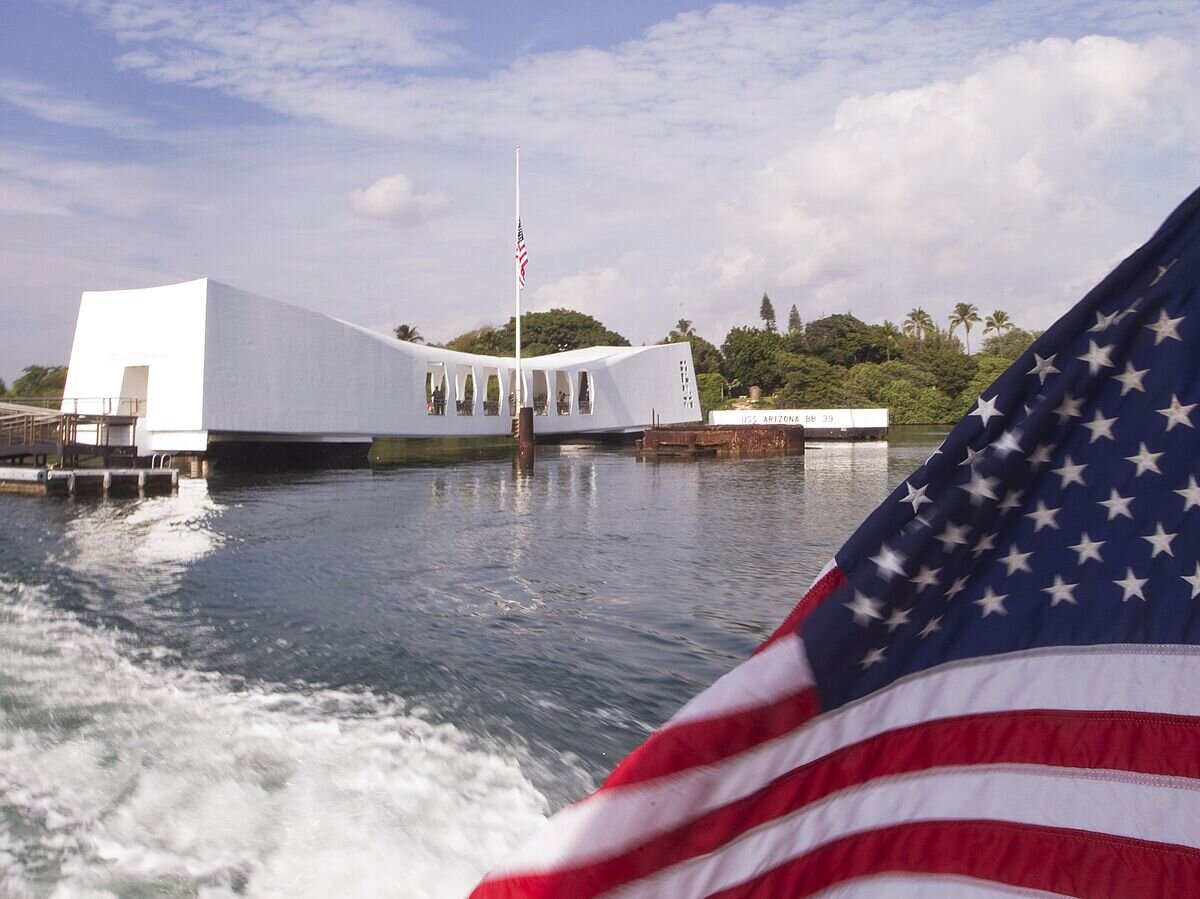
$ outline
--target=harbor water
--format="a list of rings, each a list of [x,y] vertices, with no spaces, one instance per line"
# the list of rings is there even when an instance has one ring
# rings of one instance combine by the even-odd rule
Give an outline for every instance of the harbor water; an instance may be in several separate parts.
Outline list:
[[[801,457],[649,462],[623,450],[540,448],[533,477],[518,476],[507,458],[331,472],[184,480],[177,495],[133,500],[55,500],[0,496],[0,896],[10,899],[459,896],[557,808],[586,794],[617,761],[685,701],[747,656],[778,623],[865,514],[928,456],[943,434],[921,429],[881,444],[826,444]]]

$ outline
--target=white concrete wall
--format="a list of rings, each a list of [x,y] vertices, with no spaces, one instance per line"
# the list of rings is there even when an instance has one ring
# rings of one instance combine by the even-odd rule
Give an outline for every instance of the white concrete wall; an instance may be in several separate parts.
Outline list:
[[[145,430],[157,434],[176,431],[188,435],[176,449],[202,449],[205,442],[202,422],[207,281],[203,279],[162,287],[130,290],[85,292],[82,296],[64,393],[64,411],[103,412],[103,402],[121,397],[126,366],[149,366]],[[144,453],[160,447],[141,447]]]
[[[500,369],[503,399],[514,389],[508,378],[513,359],[477,356],[402,342],[320,314],[264,298],[209,280],[144,290],[84,294],[68,380],[67,397],[119,395],[126,366],[149,365],[149,446],[141,451],[202,449],[208,439],[306,439],[331,440],[385,436],[476,436],[509,434],[512,416],[505,402],[498,417],[483,415],[488,370]],[[628,430],[644,428],[652,422],[692,422],[700,420],[698,391],[688,344],[634,348],[592,348],[521,361],[528,385],[536,369],[547,372],[549,414],[535,416],[535,431],[543,433]],[[424,380],[430,362],[444,362],[449,386],[444,416],[428,415]],[[455,383],[461,365],[475,374],[473,415],[457,415]],[[555,373],[561,371],[571,378],[571,414],[557,414]],[[579,414],[578,372],[587,371],[592,381],[592,415]]]

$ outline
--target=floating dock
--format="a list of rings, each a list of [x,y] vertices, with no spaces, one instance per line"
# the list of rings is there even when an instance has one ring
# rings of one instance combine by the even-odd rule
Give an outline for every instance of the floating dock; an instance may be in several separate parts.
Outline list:
[[[12,493],[47,496],[127,496],[132,497],[170,493],[178,489],[179,472],[173,469],[82,469],[64,470],[39,467],[0,467],[0,493]]]
[[[743,425],[678,425],[654,427],[646,430],[643,436],[636,444],[638,453],[645,456],[734,456],[803,454],[805,449],[805,428],[799,425],[771,426]]]

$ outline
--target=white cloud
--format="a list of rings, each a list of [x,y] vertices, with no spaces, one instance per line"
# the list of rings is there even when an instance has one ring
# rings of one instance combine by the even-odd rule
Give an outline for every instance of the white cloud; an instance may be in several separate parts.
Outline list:
[[[48,122],[104,131],[123,137],[142,139],[154,139],[156,134],[149,120],[141,116],[95,104],[75,97],[68,97],[41,84],[18,78],[0,77],[0,100],[18,108],[29,114]]]
[[[408,225],[415,224],[445,209],[450,203],[450,197],[443,191],[433,191],[422,194],[415,194],[411,180],[403,173],[380,178],[366,189],[357,189],[350,192],[349,198],[352,208],[361,215]]]

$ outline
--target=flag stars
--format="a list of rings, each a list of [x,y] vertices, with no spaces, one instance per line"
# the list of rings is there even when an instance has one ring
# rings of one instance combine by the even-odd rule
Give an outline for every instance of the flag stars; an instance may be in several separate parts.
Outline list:
[[[881,548],[878,554],[869,559],[876,564],[880,576],[885,580],[890,581],[894,575],[905,575],[903,564],[906,560],[906,556],[898,551],[893,549],[885,544]]]
[[[1103,347],[1098,346],[1094,340],[1090,340],[1088,352],[1075,358],[1088,362],[1090,375],[1096,375],[1102,367],[1115,367],[1111,359],[1111,347],[1107,346]]]
[[[1008,598],[1008,594],[996,594],[989,586],[982,597],[973,603],[981,607],[982,617],[985,618],[993,614],[1007,615],[1007,611],[1004,606],[1004,601]]]
[[[1072,417],[1082,417],[1082,407],[1084,403],[1084,399],[1076,399],[1072,394],[1068,393],[1064,396],[1059,406],[1054,410],[1054,414],[1058,416],[1060,421],[1064,423]]]
[[[985,498],[995,500],[999,498],[993,488],[999,483],[999,479],[994,477],[985,477],[977,471],[972,471],[971,477],[967,484],[959,485],[961,489],[971,494],[971,500],[973,504],[980,505]]]
[[[1131,568],[1127,568],[1127,573],[1125,578],[1121,580],[1113,580],[1114,584],[1122,587],[1123,591],[1122,603],[1135,597],[1145,602],[1145,597],[1143,591],[1143,587],[1149,578],[1136,578]]]
[[[969,525],[957,525],[947,522],[942,532],[935,538],[943,543],[946,552],[952,552],[956,545],[965,545],[967,542],[967,535],[970,530]]]
[[[1013,452],[1019,452],[1021,448],[1019,442],[1021,435],[1020,431],[1010,431],[1003,432],[997,440],[992,444],[991,448],[996,454],[1002,458],[1006,457]]]
[[[863,670],[865,670],[877,664],[883,663],[885,659],[885,648],[876,648],[868,651],[864,657],[858,663]]]
[[[942,630],[940,623],[943,616],[938,616],[930,619],[919,633],[919,637],[923,639],[934,633]],[[1198,563],[1198,569],[1200,569],[1200,563]]]
[[[1020,506],[1021,500],[1026,490],[1010,490],[1006,493],[1005,497],[997,507],[999,511],[1006,512],[1011,510]]]
[[[985,401],[981,395],[978,399],[976,408],[969,415],[980,417],[985,428],[991,417],[995,417],[1003,415],[994,407],[998,398],[994,396],[990,399]]]
[[[1190,584],[1192,588],[1191,598],[1194,599],[1200,595],[1200,562],[1197,562],[1194,574],[1190,575],[1181,575],[1181,578]]]
[[[981,536],[971,551],[972,556],[977,558],[985,552],[995,549],[995,542],[998,534],[990,533]]]
[[[1098,501],[1098,504],[1106,508],[1108,516],[1107,520],[1111,521],[1118,517],[1124,517],[1132,519],[1133,517],[1129,507],[1135,497],[1122,497],[1115,488],[1110,488],[1110,496],[1108,500]]]
[[[1034,554],[1032,552],[1026,553],[1019,552],[1015,543],[1010,549],[1007,555],[1003,557],[998,557],[997,561],[1003,563],[1006,567],[1008,576],[1012,576],[1015,572],[1020,571],[1031,573],[1033,572],[1027,560]]]
[[[1149,471],[1158,474],[1162,473],[1158,466],[1157,460],[1164,454],[1162,452],[1156,453],[1150,453],[1144,441],[1140,445],[1139,453],[1128,457],[1123,457],[1128,461],[1133,462],[1137,468],[1134,476],[1141,476],[1144,472]]]
[[[1053,365],[1055,359],[1057,354],[1052,354],[1048,357],[1044,359],[1035,352],[1035,365],[1027,374],[1033,375],[1034,374],[1038,375],[1040,383],[1044,384],[1046,377],[1052,374],[1059,373],[1059,369]]]
[[[968,577],[964,576],[955,579],[951,586],[946,590],[945,599],[948,601],[952,599],[965,589],[968,581]]]
[[[1154,323],[1144,326],[1155,333],[1155,347],[1167,339],[1181,340],[1178,331],[1178,325],[1183,321],[1185,317],[1170,318],[1165,309],[1160,311],[1159,319]]]
[[[1042,528],[1047,527],[1058,530],[1059,526],[1056,520],[1057,514],[1061,511],[1061,507],[1052,509],[1047,508],[1045,503],[1039,499],[1035,512],[1027,513],[1025,517],[1032,519],[1034,523],[1034,533],[1039,532]]]
[[[1079,464],[1075,464],[1071,456],[1069,455],[1064,458],[1064,464],[1059,468],[1052,470],[1054,473],[1059,475],[1061,479],[1061,486],[1064,488],[1072,484],[1078,484],[1082,486],[1086,486],[1082,476],[1083,470],[1087,467],[1087,463]]]
[[[882,620],[883,616],[880,611],[883,605],[880,601],[874,599],[856,590],[853,601],[842,604],[853,613],[855,623],[865,627],[873,620]]]
[[[1101,555],[1100,548],[1104,545],[1106,541],[1095,541],[1091,539],[1086,531],[1081,534],[1082,538],[1080,543],[1068,547],[1078,553],[1078,564],[1081,565],[1090,559],[1099,562],[1103,561]]]
[[[1184,498],[1185,504],[1183,511],[1187,511],[1194,507],[1200,506],[1200,485],[1198,485],[1194,475],[1189,475],[1189,482],[1187,487],[1173,491]]]
[[[943,568],[933,568],[922,564],[918,572],[914,577],[910,578],[910,582],[918,587],[917,593],[924,592],[925,589],[936,584],[938,576]]]
[[[1177,395],[1173,394],[1171,404],[1164,409],[1154,410],[1168,418],[1167,432],[1171,431],[1177,423],[1190,428],[1195,428],[1190,419],[1190,414],[1197,404],[1182,405],[1179,401]]]
[[[1048,464],[1051,460],[1051,456],[1057,447],[1051,444],[1039,444],[1033,452],[1029,456],[1027,461],[1035,472],[1041,465]]]
[[[1097,410],[1092,421],[1085,424],[1082,426],[1092,431],[1089,443],[1093,443],[1102,438],[1115,439],[1112,432],[1113,424],[1118,420],[1117,417],[1109,418],[1105,418],[1101,411]]]
[[[893,633],[897,629],[905,624],[909,623],[911,619],[910,616],[911,610],[894,608],[889,617],[884,623],[889,633]]]
[[[1170,544],[1177,535],[1176,533],[1169,534],[1164,531],[1161,523],[1158,523],[1154,534],[1141,537],[1153,546],[1152,559],[1163,553],[1173,556],[1173,551]]]
[[[1104,331],[1116,321],[1117,321],[1122,313],[1116,312],[1106,315],[1098,311],[1096,313],[1096,323],[1088,329],[1088,333],[1100,332]]]
[[[966,447],[966,458],[958,464],[960,467],[965,465],[973,467],[984,453],[986,449],[975,450],[970,447]]]
[[[928,485],[924,485],[918,489],[915,489],[906,481],[904,485],[909,494],[898,501],[912,504],[914,514],[918,512],[922,504],[931,504],[933,501],[925,496]]]
[[[1136,369],[1131,362],[1127,362],[1125,372],[1119,375],[1115,375],[1114,379],[1122,383],[1122,388],[1121,395],[1122,397],[1132,390],[1136,390],[1141,392],[1145,392],[1145,388],[1143,382],[1144,377],[1149,371],[1149,369],[1141,370]]]
[[[1051,595],[1051,607],[1056,606],[1062,602],[1067,602],[1073,604],[1077,604],[1077,600],[1073,597],[1073,591],[1077,588],[1078,584],[1069,584],[1065,583],[1060,575],[1055,575],[1054,583],[1050,586],[1041,590]]]

